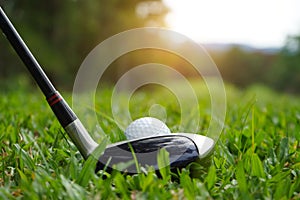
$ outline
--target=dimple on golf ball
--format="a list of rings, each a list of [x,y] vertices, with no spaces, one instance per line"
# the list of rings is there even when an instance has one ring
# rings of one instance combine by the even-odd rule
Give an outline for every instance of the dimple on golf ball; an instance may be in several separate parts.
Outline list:
[[[140,118],[134,121],[126,128],[125,133],[126,136],[128,140],[135,139],[143,137],[168,134],[172,133],[170,131],[170,130],[165,123],[155,118],[149,117],[142,117],[144,118]]]

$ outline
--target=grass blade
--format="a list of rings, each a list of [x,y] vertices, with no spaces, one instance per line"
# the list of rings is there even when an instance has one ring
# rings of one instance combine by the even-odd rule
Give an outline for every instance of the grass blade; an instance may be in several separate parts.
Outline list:
[[[157,161],[159,170],[162,177],[165,181],[167,181],[169,180],[171,175],[170,174],[170,165],[169,152],[165,149],[163,148],[158,151]]]
[[[260,159],[257,154],[256,155],[255,153],[251,155],[251,162],[252,176],[256,176],[261,178],[265,178],[265,175],[262,163]]]
[[[240,160],[237,165],[236,172],[236,178],[238,183],[239,189],[244,200],[245,199],[250,199],[250,197],[248,189],[247,181],[245,175],[243,164],[242,160],[241,162]]]
[[[94,151],[88,158],[85,162],[81,172],[80,173],[78,178],[76,181],[76,183],[82,186],[86,186],[91,178],[91,176],[95,174],[95,170],[96,164],[98,161],[98,159],[104,151],[107,145],[107,139],[105,138]]]

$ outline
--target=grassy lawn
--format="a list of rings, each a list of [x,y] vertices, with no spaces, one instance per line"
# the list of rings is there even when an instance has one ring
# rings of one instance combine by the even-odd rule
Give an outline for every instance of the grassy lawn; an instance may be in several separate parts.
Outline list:
[[[170,177],[168,170],[161,179],[152,173],[142,174],[131,176],[114,173],[105,178],[93,173],[93,166],[89,167],[91,160],[85,162],[74,145],[70,142],[49,108],[41,93],[27,88],[2,91],[0,101],[0,147],[1,151],[0,164],[0,199],[119,199],[300,199],[300,98],[276,93],[259,86],[241,90],[227,86],[227,112],[224,130],[217,143],[212,160],[212,165],[207,169],[199,167],[199,178],[190,178],[188,168],[181,171],[176,180]],[[161,95],[162,91],[153,90],[150,94],[144,91],[137,92],[130,103],[130,111],[133,118],[149,115],[149,109],[153,103],[161,104],[166,108],[167,124],[173,132],[179,131],[180,113],[175,97],[171,97],[168,101]],[[106,134],[114,142],[125,139],[120,128],[116,125],[111,114],[110,97],[112,91],[108,89],[99,92],[102,98],[97,98],[96,111],[101,129],[98,135]],[[204,95],[199,102],[201,110],[201,118],[198,131],[204,135],[209,123],[209,96]],[[87,124],[89,131],[92,125]],[[154,112],[154,114],[159,116],[159,112]]]

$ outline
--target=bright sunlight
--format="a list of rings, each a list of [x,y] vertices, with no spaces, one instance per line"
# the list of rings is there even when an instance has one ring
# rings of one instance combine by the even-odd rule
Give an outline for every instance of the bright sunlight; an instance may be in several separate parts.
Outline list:
[[[170,28],[183,34],[201,43],[240,43],[250,45],[257,47],[278,47],[282,46],[287,35],[300,32],[300,12],[296,9],[300,9],[300,2],[296,0],[269,0],[261,1],[257,0],[245,1],[233,0],[221,1],[213,0],[209,1],[199,0],[164,0],[171,11],[166,17],[166,21]]]

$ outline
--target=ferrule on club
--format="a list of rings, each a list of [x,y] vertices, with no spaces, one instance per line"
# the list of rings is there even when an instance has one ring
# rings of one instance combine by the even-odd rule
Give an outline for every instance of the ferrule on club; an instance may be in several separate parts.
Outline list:
[[[86,160],[90,154],[95,150],[98,145],[91,137],[79,119],[77,119],[71,123],[64,128],[67,133],[82,155]]]
[[[52,109],[60,123],[65,130],[84,158],[87,159],[88,157],[94,150],[98,145],[97,144],[91,137],[79,119],[78,119],[76,115],[72,110],[67,103],[59,93],[59,92],[56,91],[47,97],[47,99],[48,103]]]

